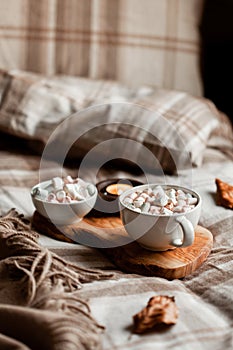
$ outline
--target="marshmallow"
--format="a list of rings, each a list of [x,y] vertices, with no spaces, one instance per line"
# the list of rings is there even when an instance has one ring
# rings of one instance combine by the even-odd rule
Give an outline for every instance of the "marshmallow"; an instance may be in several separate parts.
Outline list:
[[[142,206],[145,201],[144,198],[138,197],[140,198],[137,198],[134,202],[135,208],[138,208]]]
[[[177,196],[177,200],[179,201],[180,200],[186,201],[187,197],[185,195],[181,195],[181,194]]]
[[[73,201],[76,197],[76,193],[75,186],[74,184],[65,184],[64,189],[67,195],[71,197],[72,200],[73,198]]]
[[[160,213],[165,215],[169,215],[173,214],[173,211],[168,209],[164,207],[162,207]]]
[[[86,187],[85,187],[80,184],[75,184],[74,187],[75,187],[76,195],[77,198],[81,198],[83,199],[89,195],[87,190]]]
[[[161,196],[156,197],[154,203],[156,204],[154,205],[162,206],[160,207],[167,205],[168,201],[168,199],[166,195],[164,193],[164,195],[160,197]]]
[[[80,178],[77,178],[73,181],[76,183],[80,186],[82,187],[86,187],[86,185],[87,185],[85,181]]]
[[[54,177],[52,180],[52,185],[54,190],[56,191],[63,190],[63,186],[64,184],[63,180],[59,177]]]
[[[59,191],[56,193],[56,199],[60,202],[61,202],[65,199],[66,195],[65,191],[63,190]]]
[[[56,202],[57,201],[56,196],[54,193],[49,193],[47,199],[48,202]]]
[[[149,194],[145,193],[143,193],[139,196],[145,199],[147,199],[149,196]]]
[[[167,196],[170,198],[175,198],[176,197],[176,193],[175,189],[168,189],[170,190],[166,191]]]
[[[132,204],[133,203],[133,199],[129,197],[126,197],[124,201],[124,204],[128,205],[126,204]]]
[[[197,198],[195,197],[191,197],[193,198],[188,198],[187,203],[190,205],[197,204]]]
[[[129,208],[137,212],[148,213],[154,215],[171,215],[174,213],[184,213],[189,211],[193,209],[197,203],[197,198],[193,197],[191,193],[186,193],[181,190],[177,190],[173,188],[164,189],[159,185],[152,188],[147,188],[143,190],[138,190],[130,194],[124,198],[124,204]]]
[[[83,180],[79,178],[73,179],[69,174],[64,180],[59,177],[55,177],[51,180],[51,184],[45,188],[36,187],[33,191],[33,195],[38,197],[43,200],[54,203],[71,203],[74,201],[80,201],[90,197],[94,195],[96,190],[94,184],[88,183]]]
[[[130,198],[134,200],[136,197],[137,199],[137,195],[138,196],[136,192],[134,192],[130,194]]]
[[[177,192],[177,196],[180,195],[186,196],[185,195],[185,194],[182,190],[178,189]]]
[[[157,215],[155,214],[160,214],[160,211],[161,207],[153,206],[151,206],[150,209],[149,213],[152,214]]]
[[[140,209],[142,209],[140,210],[144,213],[148,213],[150,209],[151,206],[150,206],[149,202],[147,202],[143,203],[143,204]]]
[[[70,184],[74,183],[74,182],[73,178],[69,175],[64,179],[64,183],[65,183],[68,184],[66,183]]]
[[[181,206],[175,206],[173,210],[173,212],[176,212],[181,213],[183,211],[183,207]]]
[[[182,207],[186,205],[186,201],[182,199],[179,199],[177,203],[177,205]]]

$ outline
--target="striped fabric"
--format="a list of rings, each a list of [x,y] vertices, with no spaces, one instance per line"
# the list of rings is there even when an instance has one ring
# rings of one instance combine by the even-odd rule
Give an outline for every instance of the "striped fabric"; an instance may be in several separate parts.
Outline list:
[[[204,164],[201,168],[193,169],[192,180],[193,189],[199,192],[203,200],[203,206],[200,224],[210,229],[214,236],[214,247],[206,262],[194,273],[181,280],[168,281],[162,278],[125,274],[118,270],[96,249],[74,244],[59,242],[45,236],[40,235],[40,243],[66,259],[83,267],[96,268],[106,271],[113,271],[117,274],[114,280],[94,282],[87,284],[77,293],[81,297],[88,300],[94,318],[106,328],[103,337],[103,350],[110,350],[147,350],[156,349],[197,350],[222,349],[231,350],[233,343],[233,300],[232,287],[233,253],[232,228],[233,222],[233,211],[216,206],[214,196],[216,189],[214,179],[218,177],[227,182],[233,184],[232,174],[233,170],[232,162],[226,159],[217,162],[218,157],[214,156],[211,162]],[[31,218],[34,210],[28,189],[38,181],[38,170],[40,157],[34,156],[21,143],[15,144],[10,137],[1,138],[3,147],[0,153],[0,209],[2,214],[12,207],[16,207],[18,211]],[[162,332],[158,331],[141,336],[131,333],[132,321],[132,316],[143,308],[151,296],[160,294],[174,296],[179,310],[179,316],[177,324]],[[111,169],[111,177],[132,177],[143,182],[143,176],[137,176],[132,173]],[[167,176],[167,181],[174,184],[179,181],[185,183],[190,175],[190,171],[184,171],[178,180],[176,176]],[[54,176],[55,164],[51,163],[46,170],[46,177]],[[94,181],[92,169],[86,169],[86,180]],[[109,175],[109,171],[103,170],[98,175],[98,181]],[[159,176],[152,175],[150,180],[157,183],[165,181]],[[72,169],[66,169],[67,173],[72,173]]]
[[[225,115],[219,113],[210,101],[193,97],[189,93],[200,96],[202,92],[198,64],[199,51],[198,24],[203,0],[4,0],[0,1],[0,134],[1,139],[0,160],[0,214],[4,214],[13,207],[30,219],[35,211],[30,196],[30,188],[39,181],[40,158],[33,150],[40,151],[57,125],[73,113],[95,105],[129,103],[148,110],[152,116],[155,111],[160,113],[166,121],[174,126],[176,134],[169,134],[164,124],[157,128],[162,142],[180,151],[179,134],[191,157],[191,168],[182,170],[179,174],[162,176],[150,172],[146,174],[150,182],[180,184],[189,185],[202,196],[203,202],[200,224],[210,230],[214,237],[214,247],[209,257],[197,271],[183,279],[169,281],[165,279],[124,273],[118,270],[99,250],[81,245],[56,241],[40,234],[40,244],[55,252],[69,261],[87,268],[94,268],[115,272],[116,278],[112,280],[93,282],[85,285],[77,294],[88,301],[93,317],[105,327],[103,339],[103,350],[197,350],[231,350],[233,346],[233,299],[232,286],[233,256],[233,211],[215,205],[215,177],[233,185],[232,127]],[[109,113],[108,109],[104,115],[107,125],[101,132],[83,139],[82,150],[86,151],[105,137],[129,138],[147,146],[154,152],[165,170],[174,170],[163,148],[154,143],[150,133],[156,125],[152,118],[143,123],[145,133],[138,133],[137,123],[146,120],[133,113],[127,116],[131,129],[125,123],[124,114]],[[177,324],[162,331],[151,332],[143,336],[132,334],[132,316],[144,307],[152,295],[174,295],[179,311],[179,316]],[[146,175],[135,171],[121,163],[119,167],[102,167],[96,176],[93,167],[86,168],[84,174],[86,181],[97,182],[109,177],[118,178],[128,177],[144,182]],[[50,178],[57,175],[57,164],[50,159],[40,173],[43,178]],[[11,304],[18,304],[16,289],[12,291],[1,289],[1,297],[8,295]],[[64,174],[77,175],[77,168],[64,168]],[[153,87],[130,88],[120,83],[131,85],[142,84]],[[188,93],[176,92],[166,89],[177,89]],[[43,75],[27,73],[22,70],[32,71]],[[20,343],[22,350],[29,347]],[[119,83],[109,80],[116,79]]]
[[[0,68],[9,69],[19,69],[49,74],[64,74],[116,80],[133,85],[144,84],[185,91],[197,95],[202,95],[202,87],[199,68],[199,33],[198,28],[203,0],[149,0],[145,1],[137,0],[45,0],[0,0]]]
[[[110,159],[121,158],[132,161],[143,168],[156,169],[160,168],[166,172],[173,173],[183,169],[201,165],[206,148],[218,149],[233,159],[233,140],[232,129],[226,116],[219,113],[211,102],[183,92],[142,87],[137,89],[129,88],[119,83],[85,78],[58,77],[50,78],[37,74],[33,74],[20,71],[1,71],[0,76],[0,130],[32,141],[32,145],[38,149],[38,145],[35,141],[40,142],[40,146],[44,146],[52,134],[56,136],[53,151],[53,155],[60,155],[62,149],[70,149],[69,156],[74,159],[79,159],[89,152],[89,156],[96,158],[106,157]],[[104,141],[112,142],[109,147],[105,147]],[[117,155],[113,143],[117,143]],[[81,112],[69,118],[74,112]]]

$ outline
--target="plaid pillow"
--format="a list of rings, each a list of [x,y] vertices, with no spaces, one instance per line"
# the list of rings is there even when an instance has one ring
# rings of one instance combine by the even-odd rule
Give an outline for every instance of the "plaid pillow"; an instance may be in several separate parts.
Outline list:
[[[140,166],[152,169],[161,169],[170,173],[188,167],[201,165],[206,147],[218,148],[232,156],[232,147],[233,143],[231,126],[226,116],[220,114],[210,101],[194,97],[186,93],[159,89],[152,89],[144,87],[137,89],[130,89],[118,83],[109,81],[95,81],[84,78],[58,77],[50,78],[35,74],[14,71],[10,72],[1,71],[0,76],[0,130],[27,139],[40,141],[45,145],[56,128],[53,154],[61,154],[61,150],[66,148],[70,150],[68,155],[73,158],[81,158],[91,150],[95,160],[102,157],[109,159],[113,157],[122,158],[136,163]],[[81,112],[69,118],[74,112]],[[109,144],[111,139],[116,140]]]
[[[30,73],[13,71],[9,72],[5,71],[0,71],[0,130],[18,136],[41,141],[46,142],[52,131],[62,120],[79,109],[84,107],[85,103],[85,97],[79,88],[72,89],[68,84],[58,83],[54,80],[35,74]]]
[[[146,109],[133,113],[115,113],[113,118],[109,116],[107,129],[109,130],[111,120],[115,125],[110,127],[116,137],[127,137],[139,141],[150,149],[156,156],[163,169],[173,173],[176,167],[180,169],[189,167],[190,165],[198,167],[202,164],[204,152],[207,147],[216,148],[227,154],[232,160],[233,154],[233,135],[231,123],[225,115],[219,112],[211,101],[203,98],[198,98],[183,92],[156,89],[150,96],[145,96],[141,98],[136,97],[133,103]],[[126,123],[130,123],[130,128]]]
[[[97,99],[86,109],[66,120],[57,130],[53,146],[54,150],[61,148],[60,139],[67,148],[74,143],[69,152],[68,156],[74,158],[87,156],[86,161],[95,161],[99,166],[109,160],[120,158],[125,160],[129,163],[135,163],[144,169],[157,172],[161,170],[170,174],[186,168],[197,167],[202,164],[204,153],[207,147],[216,148],[226,153],[233,159],[233,137],[231,125],[227,117],[220,114],[213,104],[208,100],[196,98],[185,93],[158,89],[153,91],[146,90],[146,95],[142,96],[142,90],[134,93],[131,98],[126,99],[112,98],[109,104],[109,98]]]

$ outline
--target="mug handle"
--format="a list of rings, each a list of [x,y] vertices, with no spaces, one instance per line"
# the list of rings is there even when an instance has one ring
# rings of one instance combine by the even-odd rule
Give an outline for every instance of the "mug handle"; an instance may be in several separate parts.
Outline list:
[[[182,229],[183,235],[183,240],[179,238],[174,239],[170,244],[176,247],[186,247],[192,245],[194,241],[195,234],[194,229],[192,224],[186,217],[182,216],[180,218],[180,216],[176,218],[176,220],[180,225]]]

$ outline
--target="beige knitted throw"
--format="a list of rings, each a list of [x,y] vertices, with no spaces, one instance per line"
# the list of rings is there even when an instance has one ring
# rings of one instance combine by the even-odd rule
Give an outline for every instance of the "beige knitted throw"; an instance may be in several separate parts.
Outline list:
[[[95,270],[85,269],[69,263],[47,249],[42,247],[38,243],[38,234],[32,230],[28,222],[13,209],[5,216],[0,218],[0,273],[1,277],[0,298],[0,349],[17,349],[22,350],[29,349],[52,350],[101,349],[101,333],[104,329],[93,318],[87,303],[78,296],[77,290],[81,288],[82,284],[96,280],[110,278],[114,275]],[[14,298],[3,291],[14,291]]]

